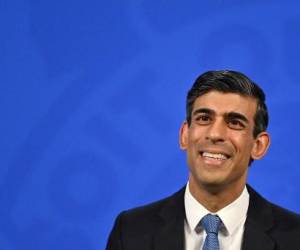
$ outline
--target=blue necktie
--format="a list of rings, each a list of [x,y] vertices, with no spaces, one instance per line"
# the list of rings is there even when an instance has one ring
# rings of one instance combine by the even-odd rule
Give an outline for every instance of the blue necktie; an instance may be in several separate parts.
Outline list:
[[[204,228],[207,234],[202,250],[219,250],[219,244],[218,237],[218,233],[221,222],[221,219],[216,215],[208,214],[202,218],[201,223],[201,224]]]

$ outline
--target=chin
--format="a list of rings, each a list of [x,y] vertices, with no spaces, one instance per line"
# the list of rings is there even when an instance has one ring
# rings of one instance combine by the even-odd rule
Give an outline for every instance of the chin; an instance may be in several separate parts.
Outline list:
[[[197,178],[197,185],[200,187],[215,187],[215,188],[219,187],[223,187],[225,184],[224,180],[219,178],[215,178],[215,176],[212,178]]]

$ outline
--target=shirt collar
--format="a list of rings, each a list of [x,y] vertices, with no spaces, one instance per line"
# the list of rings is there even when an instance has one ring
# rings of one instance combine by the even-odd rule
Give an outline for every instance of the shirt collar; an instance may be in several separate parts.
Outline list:
[[[245,220],[249,203],[249,194],[247,190],[246,185],[240,196],[234,201],[228,205],[217,212],[211,214],[217,214],[221,219],[223,223],[228,234],[231,235],[239,226]],[[192,231],[196,229],[196,227],[202,218],[207,214],[212,212],[209,211],[192,196],[189,189],[189,183],[187,183],[185,193],[184,199],[187,223]]]

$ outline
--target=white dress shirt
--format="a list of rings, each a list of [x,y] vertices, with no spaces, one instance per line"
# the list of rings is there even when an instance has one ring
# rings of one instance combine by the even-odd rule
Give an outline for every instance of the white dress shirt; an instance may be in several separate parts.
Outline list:
[[[186,186],[184,201],[186,215],[186,219],[184,224],[185,242],[185,250],[201,250],[203,246],[206,235],[206,233],[202,226],[198,225],[200,221],[207,213],[216,214],[221,218],[222,222],[218,236],[220,248],[220,250],[241,250],[244,228],[249,202],[249,196],[246,186],[240,196],[233,202],[222,209],[215,213],[212,213],[209,211],[194,198],[190,192],[188,183]]]

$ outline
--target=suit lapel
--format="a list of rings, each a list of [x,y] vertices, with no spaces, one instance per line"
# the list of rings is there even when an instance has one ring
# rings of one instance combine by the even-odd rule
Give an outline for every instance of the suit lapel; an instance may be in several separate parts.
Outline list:
[[[250,196],[249,206],[247,214],[247,219],[245,225],[245,229],[242,246],[242,250],[274,250],[276,246],[274,241],[269,236],[268,232],[274,225],[272,210],[270,204],[250,187],[251,186],[246,185]],[[184,222],[185,218],[184,197],[185,188],[183,188],[172,197],[171,197],[167,204],[162,207],[159,215],[161,220],[161,225],[154,237],[154,243],[153,250],[184,250]]]
[[[275,249],[275,244],[273,240],[269,237],[268,232],[273,226],[274,224],[271,206],[268,202],[257,193],[249,186],[247,186],[250,196],[249,206],[247,214],[247,219],[245,225],[245,229],[242,247],[242,250],[271,250]]]
[[[184,221],[185,217],[184,200],[184,196],[185,188],[183,188],[170,199],[168,203],[161,209],[160,216],[162,223],[155,236],[154,241],[154,248],[152,249],[159,250],[184,250]]]
[[[244,238],[243,241],[242,250],[254,250],[252,249],[259,250],[273,250],[275,246],[275,245],[273,241],[256,223],[252,221],[248,221],[245,226]]]

